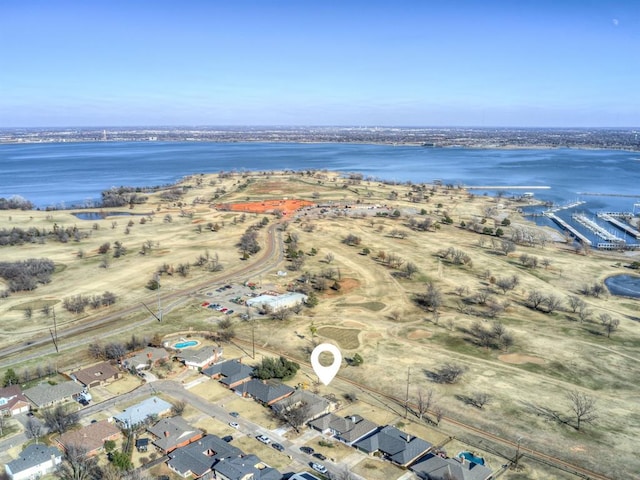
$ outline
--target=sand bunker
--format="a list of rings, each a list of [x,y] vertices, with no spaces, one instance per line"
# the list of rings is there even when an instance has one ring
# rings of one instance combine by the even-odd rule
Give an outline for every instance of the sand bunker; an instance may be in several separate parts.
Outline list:
[[[513,364],[523,364],[527,363],[544,364],[545,360],[539,357],[521,354],[511,353],[513,354],[503,354],[498,357],[502,362]]]
[[[421,330],[420,329],[409,332],[408,336],[406,337],[410,340],[417,340],[426,338],[430,338],[432,335],[432,333],[425,330]]]

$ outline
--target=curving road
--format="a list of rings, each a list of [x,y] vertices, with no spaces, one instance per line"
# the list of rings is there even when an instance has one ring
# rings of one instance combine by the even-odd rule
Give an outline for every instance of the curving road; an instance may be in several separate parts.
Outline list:
[[[283,260],[283,245],[282,236],[278,230],[280,222],[274,222],[267,228],[266,245],[258,257],[252,261],[248,259],[246,266],[224,273],[214,279],[210,279],[200,282],[185,289],[177,290],[161,295],[160,300],[165,304],[170,304],[170,308],[165,309],[165,313],[187,301],[189,296],[203,289],[210,287],[212,283],[223,283],[252,276],[263,274],[270,270]],[[28,342],[24,342],[0,349],[0,368],[6,367],[23,362],[26,360],[41,357],[38,353],[25,354],[24,352],[39,347],[46,346],[53,348],[48,326],[39,330],[41,333]],[[138,312],[141,307],[138,303],[91,319],[76,325],[63,328],[58,327],[57,335],[59,339],[67,338],[90,332],[120,319],[125,316]],[[111,332],[116,333],[132,330],[142,324],[157,320],[151,315],[143,319]],[[58,346],[62,350],[71,348],[84,341],[80,340]],[[151,304],[157,301],[157,296],[153,293],[146,298],[139,301]]]

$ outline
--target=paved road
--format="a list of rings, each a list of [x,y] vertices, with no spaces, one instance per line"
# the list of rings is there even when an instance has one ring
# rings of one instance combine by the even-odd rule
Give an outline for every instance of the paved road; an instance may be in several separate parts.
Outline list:
[[[209,279],[184,289],[161,294],[160,299],[163,304],[165,314],[172,309],[177,307],[188,301],[190,295],[210,287],[214,284],[225,283],[235,281],[243,281],[250,277],[263,274],[271,270],[283,260],[283,246],[282,235],[278,228],[280,224],[274,221],[267,229],[266,246],[260,255],[247,261],[239,268],[222,273],[214,279]],[[111,312],[88,319],[79,324],[71,326],[58,325],[59,350],[63,351],[75,347],[86,342],[86,336],[76,340],[68,340],[119,320],[126,316],[140,311],[142,302],[154,305],[158,300],[156,293],[146,296],[134,305],[120,309],[113,308]],[[30,341],[17,344],[0,349],[0,368],[4,368],[41,357],[43,347],[50,350],[54,348],[52,343],[48,325],[39,330]],[[158,321],[151,315],[143,319],[109,331],[107,335],[101,331],[101,338],[134,330],[142,324]]]

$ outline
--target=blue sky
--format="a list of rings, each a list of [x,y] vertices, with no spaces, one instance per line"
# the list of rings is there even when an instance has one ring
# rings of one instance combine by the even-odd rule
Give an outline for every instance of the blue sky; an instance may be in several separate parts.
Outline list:
[[[395,1],[265,0],[117,1],[1,0],[0,11],[0,126],[271,125],[541,126],[640,126],[640,1],[632,0]]]

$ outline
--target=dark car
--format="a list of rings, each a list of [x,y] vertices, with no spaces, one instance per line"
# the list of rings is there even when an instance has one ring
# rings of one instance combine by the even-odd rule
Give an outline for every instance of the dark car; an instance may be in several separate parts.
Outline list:
[[[301,451],[306,454],[311,455],[314,453],[314,449],[310,447],[306,446],[302,446],[301,448],[300,446],[300,451]]]
[[[322,461],[324,461],[326,460],[326,456],[318,452],[319,453],[314,453],[313,456],[314,457]]]
[[[284,446],[278,443],[272,443],[272,447],[278,451],[282,452],[283,450],[284,452]]]
[[[222,440],[228,443],[232,441],[233,440],[233,436],[229,435],[222,437]]]
[[[230,412],[229,415],[235,418],[239,417],[239,413],[234,411],[235,412]]]

